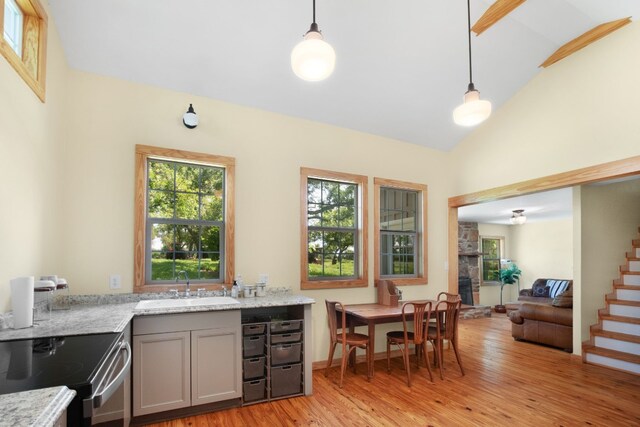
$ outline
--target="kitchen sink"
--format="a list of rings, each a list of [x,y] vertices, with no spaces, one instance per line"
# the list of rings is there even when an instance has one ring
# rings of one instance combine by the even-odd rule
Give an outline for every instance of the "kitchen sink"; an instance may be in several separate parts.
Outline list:
[[[146,300],[138,302],[135,308],[137,310],[162,309],[176,308],[199,307],[225,305],[236,305],[241,304],[235,299],[230,297],[220,296],[216,296],[212,297],[179,299],[168,299]]]

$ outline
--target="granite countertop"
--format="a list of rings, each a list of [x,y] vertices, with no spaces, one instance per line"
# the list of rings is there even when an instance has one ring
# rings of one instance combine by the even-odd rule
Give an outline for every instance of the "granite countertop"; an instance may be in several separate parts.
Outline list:
[[[64,412],[77,393],[64,386],[48,388],[8,394],[0,395],[0,426],[32,426],[43,427],[54,426],[54,424]]]
[[[238,298],[239,304],[189,306],[162,308],[135,309],[140,296],[130,294],[124,298],[120,295],[100,295],[97,300],[85,297],[83,303],[71,304],[70,310],[56,310],[52,311],[50,320],[37,322],[33,327],[20,329],[7,328],[0,330],[0,341],[37,338],[117,332],[122,332],[134,316],[156,315],[195,312],[243,309],[295,305],[303,305],[316,303],[312,298],[284,293],[285,294],[271,294],[264,297]]]

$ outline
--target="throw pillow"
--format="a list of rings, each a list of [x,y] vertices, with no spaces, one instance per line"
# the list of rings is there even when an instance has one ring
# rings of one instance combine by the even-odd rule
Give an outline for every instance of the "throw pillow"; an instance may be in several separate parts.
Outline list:
[[[569,282],[565,280],[560,280],[554,281],[550,280],[547,282],[547,286],[549,286],[549,297],[554,298],[567,290],[568,284]]]
[[[552,305],[556,307],[568,308],[572,308],[573,304],[573,289],[569,289],[554,298]]]
[[[548,287],[543,283],[535,283],[532,289],[532,293],[534,297],[547,297],[549,296],[548,291]]]

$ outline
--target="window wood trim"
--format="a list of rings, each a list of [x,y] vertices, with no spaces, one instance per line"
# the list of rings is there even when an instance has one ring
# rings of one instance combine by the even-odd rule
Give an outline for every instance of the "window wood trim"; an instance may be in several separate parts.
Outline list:
[[[0,0],[0,52],[11,65],[18,74],[33,91],[44,104],[45,100],[46,63],[48,24],[48,17],[39,0],[15,0],[24,14],[22,59],[18,56],[4,38],[4,14],[5,0]]]
[[[421,285],[428,284],[428,243],[427,239],[428,211],[428,186],[424,184],[420,184],[396,180],[374,177],[374,283],[381,279],[380,274],[380,193],[381,187],[388,187],[406,190],[417,191],[421,193],[421,202],[420,206],[422,219],[421,223],[421,228],[417,234],[420,244],[420,255],[421,265],[417,277],[407,278],[388,278],[398,285]]]
[[[233,282],[235,261],[234,238],[235,226],[234,222],[235,214],[235,158],[145,145],[135,145],[135,185],[134,220],[134,292],[165,292],[169,289],[179,287],[174,284],[146,284],[145,246],[146,242],[147,176],[147,161],[149,157],[174,161],[181,161],[223,167],[225,168],[225,250],[224,265],[225,275],[223,283],[206,283],[198,282],[197,287],[209,290],[217,290]]]
[[[301,167],[300,172],[300,286],[302,290],[318,289],[367,287],[368,281],[368,176]],[[307,182],[308,178],[315,178],[342,181],[357,184],[359,189],[358,212],[359,217],[358,226],[358,235],[360,252],[358,256],[359,267],[359,278],[352,279],[309,280],[307,272],[308,252]]]

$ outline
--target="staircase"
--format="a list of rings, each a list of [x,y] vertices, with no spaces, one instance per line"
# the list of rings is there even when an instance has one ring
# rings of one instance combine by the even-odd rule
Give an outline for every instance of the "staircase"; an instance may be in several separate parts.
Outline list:
[[[626,265],[620,267],[620,278],[613,281],[613,292],[605,296],[606,308],[598,310],[599,323],[590,327],[591,336],[590,340],[584,342],[582,346],[583,362],[608,367],[615,369],[634,373],[640,376],[640,239],[635,239],[633,243],[633,251],[626,253]]]

